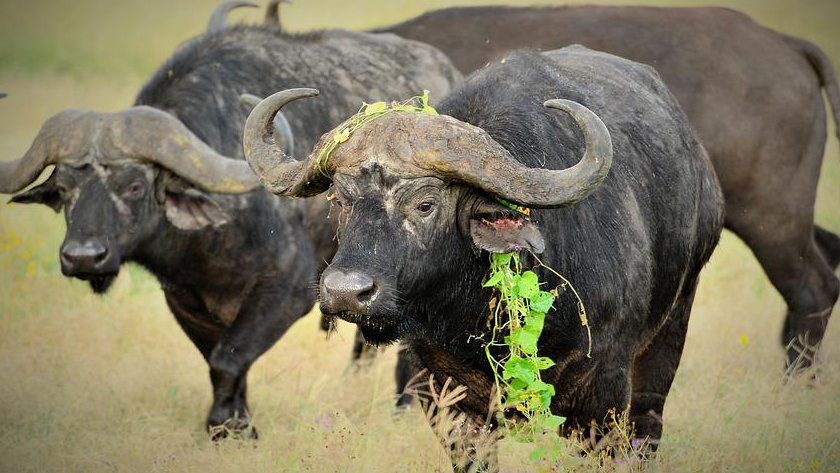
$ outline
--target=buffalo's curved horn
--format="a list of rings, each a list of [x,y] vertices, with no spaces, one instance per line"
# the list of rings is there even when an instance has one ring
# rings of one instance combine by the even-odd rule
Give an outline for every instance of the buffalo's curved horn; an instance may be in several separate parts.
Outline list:
[[[251,191],[259,187],[259,181],[245,161],[230,158],[218,153],[194,134],[179,120],[166,112],[147,106],[137,106],[126,110],[107,115],[104,124],[107,130],[100,142],[100,153],[105,156],[121,156],[157,163],[191,183],[211,192],[228,193],[241,193]]]
[[[267,4],[264,19],[264,24],[269,25],[273,25],[282,30],[279,11],[281,3],[291,3],[291,0],[272,0]]]
[[[160,110],[145,106],[140,106],[114,113],[102,113],[80,110],[67,110],[53,116],[45,122],[26,154],[18,160],[0,163],[0,192],[7,193],[17,192],[31,183],[46,166],[64,161],[82,161],[93,152],[97,159],[104,162],[131,159],[147,161],[161,165],[192,184],[212,192],[229,193],[244,193],[258,188],[260,183],[245,161],[228,158],[216,152],[195,135],[179,119]]]
[[[288,120],[282,112],[279,109],[273,121],[274,131],[277,137],[274,140],[283,144],[283,153],[287,155],[292,155],[294,148],[294,135]],[[240,100],[251,106],[253,109],[262,99],[254,94],[245,94],[240,95]]]
[[[261,101],[251,112],[246,122],[243,137],[243,146],[246,159],[265,187],[273,193],[280,195],[303,197],[315,195],[328,187],[329,179],[314,177],[319,183],[313,183],[307,176],[310,164],[308,160],[298,161],[284,153],[285,145],[276,141],[282,138],[275,133],[274,118],[283,106],[292,101],[302,98],[315,96],[319,93],[316,89],[306,88],[297,88],[278,92]]]
[[[572,117],[581,129],[584,136],[586,148],[584,155],[578,163],[569,168],[561,170],[549,170],[542,168],[530,168],[522,165],[501,147],[502,155],[481,155],[476,157],[481,161],[472,166],[459,167],[451,170],[460,180],[476,186],[512,202],[530,207],[541,208],[557,207],[576,203],[585,198],[603,182],[611,166],[612,160],[612,143],[608,129],[598,116],[588,108],[576,102],[559,99],[545,101],[544,106],[564,111]],[[492,174],[485,172],[489,169],[494,169]],[[440,163],[436,163],[436,167],[443,168]]]
[[[225,28],[227,16],[230,11],[236,8],[242,7],[257,8],[258,5],[250,2],[242,1],[229,1],[220,4],[212,11],[206,31],[206,33],[215,33]]]
[[[15,193],[32,183],[47,166],[58,163],[63,157],[78,157],[84,155],[86,151],[81,145],[91,139],[90,127],[85,117],[88,112],[73,109],[63,111],[49,118],[42,126],[32,144],[23,157],[16,160],[0,162],[0,193]]]
[[[252,107],[252,108],[259,104],[263,99],[255,95],[247,93],[240,94],[240,101]]]

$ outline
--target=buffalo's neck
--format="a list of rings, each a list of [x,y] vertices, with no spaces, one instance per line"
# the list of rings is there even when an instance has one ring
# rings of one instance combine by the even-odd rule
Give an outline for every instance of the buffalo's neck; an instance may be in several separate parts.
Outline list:
[[[449,266],[452,270],[448,277],[440,279],[437,287],[426,290],[427,296],[412,304],[412,316],[423,328],[422,332],[412,337],[411,344],[420,350],[428,351],[433,346],[448,353],[472,370],[476,370],[491,375],[484,349],[493,329],[488,323],[490,311],[489,302],[493,295],[492,290],[482,287],[482,283],[486,277],[490,267],[486,260],[486,253],[476,257],[472,255],[463,261],[453,263]]]
[[[271,231],[259,223],[278,218],[259,209],[250,208],[233,215],[233,221],[218,227],[208,227],[200,230],[184,231],[176,228],[163,218],[158,228],[125,259],[138,263],[155,275],[165,289],[189,290],[198,292],[215,291],[223,293],[237,293],[252,284],[254,278],[272,272],[272,262],[277,261],[276,245],[271,245]]]

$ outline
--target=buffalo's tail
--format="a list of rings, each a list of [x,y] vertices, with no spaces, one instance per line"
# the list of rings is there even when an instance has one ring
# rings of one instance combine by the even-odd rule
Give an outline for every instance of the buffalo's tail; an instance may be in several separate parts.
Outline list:
[[[801,38],[779,33],[787,43],[802,54],[809,62],[817,74],[821,87],[825,90],[835,123],[835,132],[840,139],[840,87],[832,64],[830,60],[820,48],[811,42]]]

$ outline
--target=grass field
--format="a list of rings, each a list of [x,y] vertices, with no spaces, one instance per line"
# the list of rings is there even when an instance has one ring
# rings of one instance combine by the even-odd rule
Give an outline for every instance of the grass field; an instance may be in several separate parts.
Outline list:
[[[154,280],[142,270],[129,266],[106,297],[93,296],[84,283],[60,276],[57,252],[64,230],[63,217],[42,206],[4,206],[0,206],[0,421],[0,472],[70,471],[75,472],[326,472],[410,472],[447,471],[449,461],[417,411],[394,417],[392,406],[394,349],[388,350],[370,369],[357,373],[347,368],[353,330],[343,325],[329,341],[317,329],[316,311],[302,320],[250,370],[249,397],[260,440],[210,443],[202,427],[211,394],[204,361],[175,323]],[[649,471],[710,472],[840,472],[840,323],[835,320],[824,341],[822,377],[815,387],[781,383],[782,353],[778,341],[785,306],[745,246],[728,232],[703,275],[684,356],[665,411],[665,432],[659,456],[649,465]],[[127,107],[145,78],[185,39],[202,31],[215,0],[121,2],[106,0],[0,2],[0,89],[10,94],[0,102],[0,160],[21,156],[45,119],[63,108],[76,107],[111,110]],[[364,28],[383,25],[456,2],[298,0],[283,7],[283,23],[291,30],[330,27]],[[840,1],[741,0],[720,2],[748,13],[765,25],[816,41],[840,66]],[[840,233],[840,147],[831,128],[817,201],[817,220],[827,228]],[[504,440],[501,452],[502,471],[531,471],[524,448]],[[232,19],[258,21],[262,12],[238,11]],[[713,4],[708,1],[655,1],[653,5]],[[579,466],[579,471],[595,471],[599,467],[592,460]],[[552,2],[507,2],[545,5]]]

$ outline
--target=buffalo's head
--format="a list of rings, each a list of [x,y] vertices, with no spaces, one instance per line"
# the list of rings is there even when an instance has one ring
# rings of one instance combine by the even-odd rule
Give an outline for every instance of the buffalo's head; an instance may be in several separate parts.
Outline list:
[[[73,109],[60,112],[46,121],[26,154],[18,160],[0,163],[0,193],[15,193],[32,183],[48,165],[56,167],[44,183],[12,197],[12,202],[46,204],[57,212],[64,208],[67,230],[59,252],[63,274],[89,281],[94,292],[105,292],[117,274],[122,260],[159,229],[164,219],[179,229],[187,231],[224,224],[229,218],[204,191],[235,193],[248,191],[258,187],[258,181],[244,161],[231,159],[218,154],[188,130],[184,124],[171,115],[151,107],[140,106],[113,113],[103,113]]]
[[[611,164],[612,150],[609,134],[601,119],[578,103],[552,99],[544,105],[568,112],[581,127],[587,146],[584,157],[575,166],[561,171],[524,167],[483,130],[452,117],[395,111],[369,122],[335,147],[324,162],[316,163],[320,150],[331,142],[336,129],[324,135],[307,161],[295,161],[272,145],[272,119],[283,103],[307,90],[302,89],[279,92],[260,103],[249,116],[244,135],[245,156],[267,188],[280,196],[309,197],[328,190],[339,215],[339,244],[337,253],[320,279],[320,310],[358,324],[368,342],[387,343],[416,330],[449,332],[425,315],[445,307],[453,307],[480,291],[481,281],[486,274],[488,260],[480,255],[482,250],[499,253],[528,249],[539,253],[545,248],[542,234],[526,215],[499,203],[497,197],[528,207],[543,208],[565,206],[583,199],[603,181]]]

